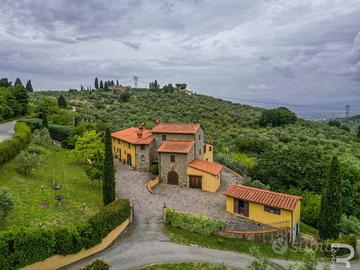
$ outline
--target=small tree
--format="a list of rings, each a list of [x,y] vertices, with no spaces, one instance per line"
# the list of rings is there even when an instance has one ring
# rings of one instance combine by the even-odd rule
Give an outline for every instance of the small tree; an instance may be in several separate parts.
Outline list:
[[[105,133],[105,152],[103,172],[103,200],[105,206],[115,200],[115,170],[113,160],[112,150],[112,146],[111,133],[109,128],[106,128]]]
[[[317,268],[316,253],[313,251],[309,249],[305,250],[305,251],[300,263],[298,263],[295,265],[294,265],[289,268],[291,270],[316,270]],[[326,269],[325,267],[324,269]]]
[[[80,161],[85,161],[86,163],[87,159],[92,160],[94,159],[96,155],[100,152],[102,155],[104,152],[104,145],[101,141],[99,134],[97,134],[95,130],[89,130],[91,131],[84,132],[82,136],[76,136],[75,139],[76,140],[75,147],[70,153],[71,157]]]
[[[24,175],[27,176],[31,171],[34,168],[38,165],[39,156],[35,153],[31,153],[27,151],[21,151],[15,159],[16,167],[23,171]]]
[[[58,105],[59,108],[63,108],[63,109],[67,107],[67,103],[65,97],[62,95],[59,96],[57,101]]]
[[[100,81],[100,86],[99,84],[100,89],[103,89],[104,87],[103,81],[101,79]]]
[[[0,187],[0,221],[4,219],[14,207],[13,201],[10,193],[9,190],[4,188]]]
[[[31,80],[28,80],[26,84],[26,87],[25,87],[28,92],[33,92],[33,88],[32,85]]]
[[[39,146],[43,146],[45,147],[51,144],[52,140],[50,136],[49,132],[47,128],[43,128],[40,130],[35,130],[33,133],[32,144]]]
[[[337,239],[339,235],[340,230],[339,226],[343,212],[342,209],[343,193],[342,188],[342,178],[340,170],[340,166],[338,160],[336,156],[334,156],[331,162],[330,170],[329,171],[328,180],[324,187],[322,192],[320,212],[319,219],[319,235],[322,240],[331,239]]]

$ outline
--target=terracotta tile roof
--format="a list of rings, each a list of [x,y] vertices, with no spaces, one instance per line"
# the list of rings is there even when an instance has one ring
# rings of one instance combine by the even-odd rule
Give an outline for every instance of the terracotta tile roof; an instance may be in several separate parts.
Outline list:
[[[166,141],[161,144],[161,145],[157,150],[158,152],[177,153],[185,153],[185,154],[190,152],[194,144],[194,141]]]
[[[154,127],[151,131],[151,132],[156,133],[165,133],[184,134],[195,134],[197,131],[201,126],[200,124],[190,124],[172,123],[160,123]]]
[[[132,144],[148,144],[152,142],[153,140],[152,134],[150,130],[144,129],[142,132],[141,138],[139,138],[138,134],[140,131],[138,128],[132,127],[130,128],[112,133],[112,137]]]
[[[294,211],[297,203],[302,197],[279,193],[267,190],[250,187],[238,184],[234,184],[225,189],[224,195],[232,197],[243,200],[257,203],[265,205],[289,210]]]
[[[211,163],[207,161],[203,160],[195,159],[188,164],[188,166],[199,170],[207,172],[216,176],[220,173],[223,167],[223,166],[217,163]]]

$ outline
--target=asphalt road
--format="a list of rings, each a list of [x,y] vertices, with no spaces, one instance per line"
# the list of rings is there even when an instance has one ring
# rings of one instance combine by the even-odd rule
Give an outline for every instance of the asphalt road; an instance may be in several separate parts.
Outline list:
[[[167,236],[162,231],[162,225],[157,223],[149,224],[135,224],[129,226],[122,236],[113,243],[109,248],[102,252],[88,258],[65,269],[70,270],[77,270],[97,259],[100,258],[111,265],[111,270],[116,270],[131,269],[150,264],[157,263],[180,262],[192,262],[196,261],[214,263],[223,263],[228,266],[239,268],[245,268],[254,258],[246,254],[191,246],[182,245],[171,242]],[[287,261],[277,260],[273,261],[287,268],[291,263]]]
[[[0,124],[0,142],[1,142],[7,139],[11,138],[14,133],[14,127],[16,122],[15,120],[10,122]]]

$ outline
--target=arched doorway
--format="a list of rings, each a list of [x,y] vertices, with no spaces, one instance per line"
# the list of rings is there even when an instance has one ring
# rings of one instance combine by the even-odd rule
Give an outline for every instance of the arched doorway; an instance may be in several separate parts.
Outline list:
[[[174,185],[178,185],[178,174],[174,171],[170,171],[168,174],[167,179],[167,183],[170,184]]]
[[[132,165],[131,156],[130,154],[127,154],[127,165],[131,166]]]

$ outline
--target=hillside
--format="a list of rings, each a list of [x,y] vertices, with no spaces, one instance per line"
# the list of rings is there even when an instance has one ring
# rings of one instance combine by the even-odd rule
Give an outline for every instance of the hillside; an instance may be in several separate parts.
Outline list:
[[[50,110],[49,121],[57,124],[66,125],[72,125],[72,115],[76,116],[78,124],[73,134],[79,134],[87,129],[95,129],[101,132],[105,125],[110,125],[113,131],[132,126],[139,126],[140,122],[145,122],[148,128],[152,127],[154,119],[164,122],[200,122],[206,130],[206,139],[212,141],[215,146],[215,154],[217,160],[251,178],[260,180],[264,183],[269,184],[272,189],[301,194],[305,191],[309,191],[319,194],[327,178],[328,169],[332,155],[339,154],[345,183],[344,187],[347,197],[344,208],[347,214],[360,217],[360,212],[357,207],[360,202],[359,196],[360,190],[360,145],[356,138],[355,130],[348,131],[321,123],[312,122],[299,119],[293,124],[276,127],[271,126],[263,127],[258,124],[264,109],[234,103],[202,95],[189,95],[175,92],[169,93],[158,90],[152,91],[145,89],[134,89],[119,95],[113,95],[107,92],[99,91],[62,92],[68,102],[77,105],[75,114],[70,109],[64,110],[57,109],[55,97],[59,97],[60,92],[33,93],[32,100],[34,109],[44,103],[43,97],[47,96],[46,101]]]

